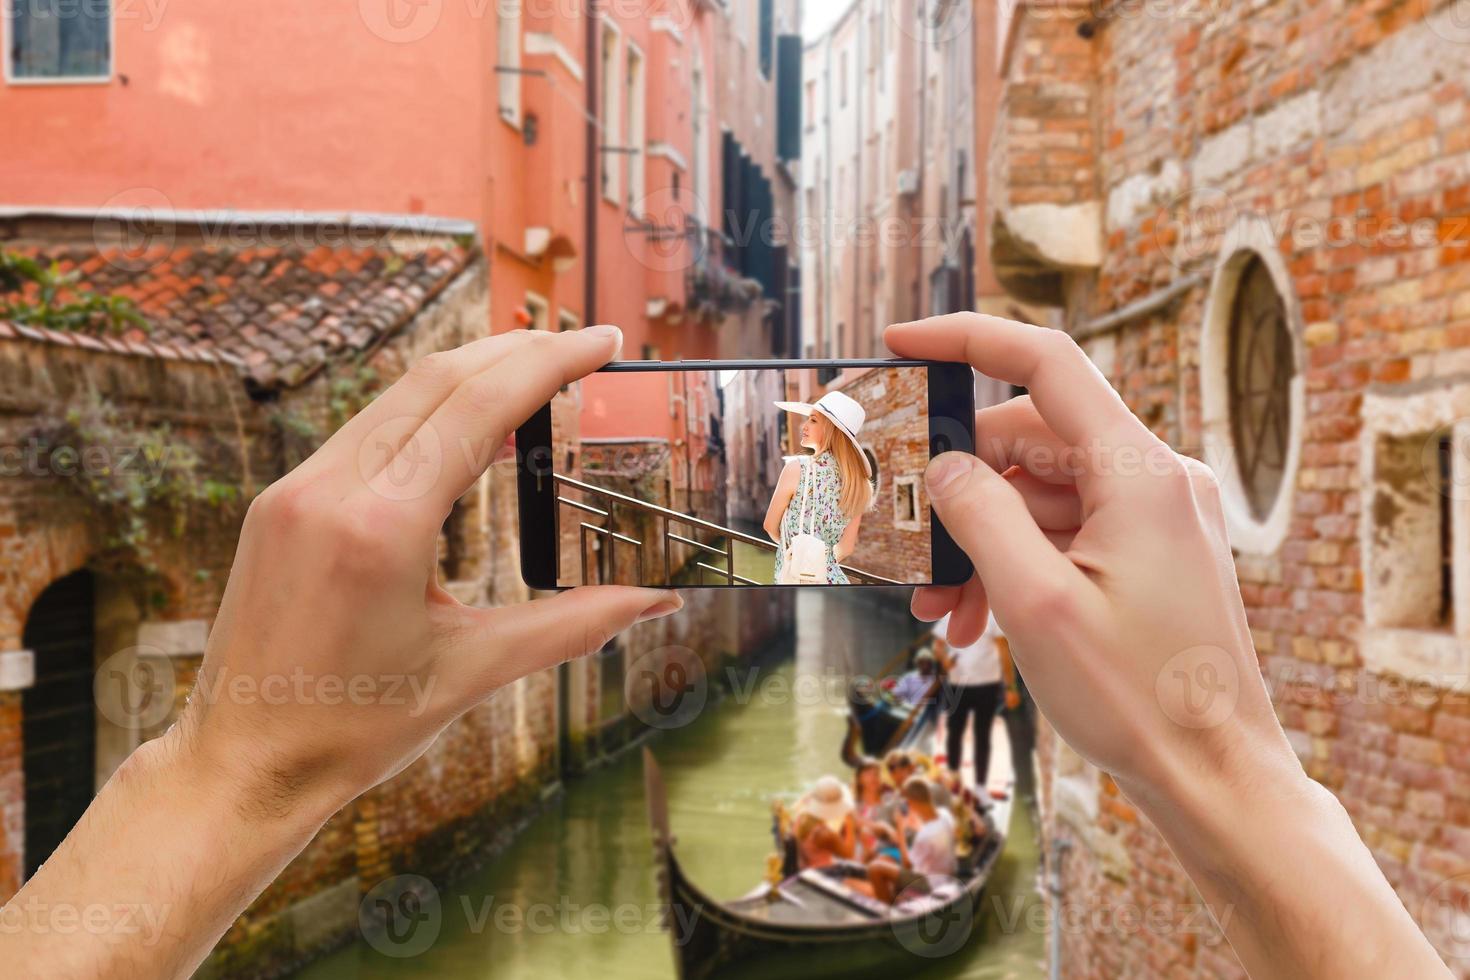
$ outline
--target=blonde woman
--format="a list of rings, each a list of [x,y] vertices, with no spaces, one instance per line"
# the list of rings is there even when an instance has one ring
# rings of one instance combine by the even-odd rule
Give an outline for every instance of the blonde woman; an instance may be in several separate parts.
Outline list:
[[[856,549],[862,514],[870,508],[874,498],[872,466],[856,440],[865,419],[865,409],[851,397],[836,391],[827,393],[814,404],[776,401],[776,407],[803,417],[800,427],[800,444],[813,453],[789,458],[780,476],[763,525],[768,535],[779,544],[774,581],[781,582],[785,544],[808,528],[827,545],[827,584],[850,584],[840,566]],[[803,500],[807,509],[807,525],[802,525]]]

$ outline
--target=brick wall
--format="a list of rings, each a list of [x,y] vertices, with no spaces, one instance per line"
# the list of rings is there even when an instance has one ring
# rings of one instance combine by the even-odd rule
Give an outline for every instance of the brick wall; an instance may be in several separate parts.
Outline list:
[[[915,369],[882,368],[866,372],[840,389],[864,406],[868,414],[859,436],[861,444],[872,451],[879,463],[879,485],[873,509],[863,516],[856,550],[845,564],[902,582],[928,582],[931,577],[929,503],[922,478],[929,459],[927,372]],[[919,515],[917,522],[902,520],[895,500],[899,485],[910,487]]]
[[[1470,413],[1470,175],[1470,47],[1450,8],[1399,4],[1286,2],[1266,6],[1210,5],[1188,11],[1122,7],[1096,26],[1090,92],[1101,142],[1067,194],[1100,193],[1102,252],[1095,273],[1058,267],[1068,324],[1136,413],[1177,449],[1206,458],[1228,484],[1238,463],[1222,430],[1217,397],[1225,371],[1219,342],[1241,256],[1260,255],[1283,298],[1300,386],[1279,518],[1231,517],[1238,574],[1260,662],[1284,726],[1307,772],[1338,795],[1409,911],[1444,952],[1456,948],[1447,898],[1470,871],[1470,715],[1463,694],[1470,671],[1470,618],[1467,614],[1464,468],[1444,487],[1418,465],[1395,476],[1390,441],[1400,440],[1417,454]],[[1060,866],[1069,902],[1181,909],[1196,899],[1157,835],[1101,775],[1049,740],[1047,836],[1073,844]],[[1077,929],[1063,934],[1064,977],[1240,976],[1239,968],[1213,931]],[[1437,549],[1419,551],[1403,500],[1418,499],[1436,513],[1442,497],[1454,528],[1454,612],[1448,624],[1402,621],[1382,611],[1402,605],[1412,583],[1438,582]],[[1059,26],[1052,7],[1019,12],[1017,58]],[[1009,110],[1028,103],[1048,117],[1013,58]],[[1010,187],[1040,186],[1062,174],[1018,171],[1012,141]],[[1095,319],[1142,301],[1137,314],[1117,323]],[[1007,131],[1029,130],[1036,113],[1024,112]],[[1470,977],[1462,958],[1451,967]]]

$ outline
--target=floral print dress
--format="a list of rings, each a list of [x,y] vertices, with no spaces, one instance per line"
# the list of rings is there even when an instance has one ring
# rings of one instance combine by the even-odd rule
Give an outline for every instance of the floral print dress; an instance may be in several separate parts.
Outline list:
[[[818,455],[798,457],[801,469],[796,492],[788,505],[781,525],[782,547],[778,548],[775,569],[775,582],[780,580],[784,559],[784,547],[808,526],[827,546],[827,584],[848,585],[849,581],[834,557],[834,549],[850,522],[840,506],[841,476],[834,457],[829,450]],[[801,526],[802,503],[809,479],[812,483],[806,526]]]

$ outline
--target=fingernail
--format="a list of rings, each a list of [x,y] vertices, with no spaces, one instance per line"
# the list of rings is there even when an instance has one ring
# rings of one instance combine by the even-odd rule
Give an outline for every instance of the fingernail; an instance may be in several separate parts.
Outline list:
[[[926,484],[931,497],[942,499],[959,489],[961,479],[969,475],[972,470],[974,462],[973,458],[963,453],[946,453],[931,461],[926,472]]]
[[[599,324],[585,328],[583,332],[589,335],[600,338],[612,338],[616,344],[614,359],[623,347],[623,333],[617,326],[605,324]]]
[[[634,623],[642,623],[667,616],[682,609],[684,604],[683,598],[676,593],[665,593],[665,597],[646,608]]]

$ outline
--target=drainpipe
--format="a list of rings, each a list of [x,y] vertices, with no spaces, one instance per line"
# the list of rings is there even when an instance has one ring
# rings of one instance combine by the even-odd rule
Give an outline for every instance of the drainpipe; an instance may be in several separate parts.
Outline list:
[[[585,32],[586,95],[585,118],[586,146],[584,160],[584,275],[583,326],[598,324],[597,293],[597,208],[600,197],[598,185],[599,152],[598,83],[600,79],[598,12],[598,0],[587,0]],[[558,749],[556,765],[558,778],[564,780],[571,768],[571,694],[573,687],[573,673],[575,661],[561,663],[557,671]],[[588,747],[584,744],[582,756],[587,757]],[[587,556],[581,555],[578,561],[585,562]]]
[[[927,162],[928,158],[927,123],[929,81],[927,72],[930,20],[927,0],[919,0],[919,37],[920,59],[919,69],[920,83],[919,133],[918,150],[918,189],[914,198],[922,219],[925,206],[927,190]],[[928,271],[925,265],[925,250],[921,243],[915,255],[919,285],[919,308],[912,312],[917,317],[927,316],[933,304],[933,297],[929,294]]]
[[[1061,969],[1062,953],[1062,923],[1064,916],[1062,909],[1064,893],[1061,864],[1063,858],[1073,845],[1066,838],[1058,837],[1053,839],[1049,863],[1050,867],[1047,879],[1047,893],[1052,903],[1053,912],[1050,925],[1049,948],[1049,980],[1060,980],[1062,973]]]
[[[599,88],[601,64],[599,38],[599,0],[587,0],[585,33],[586,95],[586,120],[584,219],[584,278],[583,323],[590,326],[599,323],[597,304],[597,209],[599,205],[600,147]]]
[[[855,11],[858,21],[856,30],[857,40],[854,70],[855,152],[853,198],[855,227],[861,227],[864,218],[863,197],[864,158],[866,149],[864,108],[865,101],[867,37],[865,31],[867,12],[865,5],[860,5]],[[863,250],[859,244],[861,236],[854,234],[852,244],[854,263],[854,273],[852,286],[853,300],[850,327],[851,335],[854,339],[848,350],[837,349],[837,357],[858,357],[869,344],[856,342],[858,337],[866,337],[864,326],[870,326],[862,314],[862,282],[866,273]],[[837,340],[840,346],[842,339],[840,335]]]

